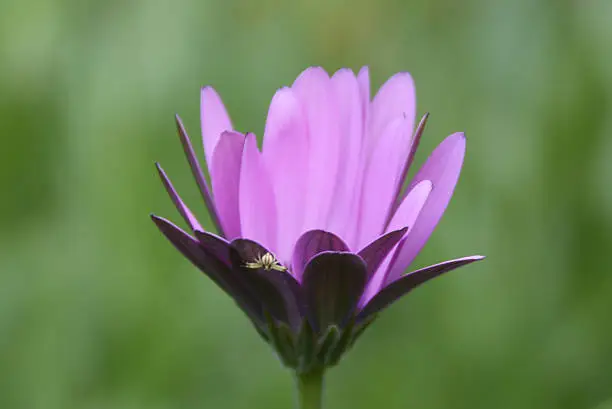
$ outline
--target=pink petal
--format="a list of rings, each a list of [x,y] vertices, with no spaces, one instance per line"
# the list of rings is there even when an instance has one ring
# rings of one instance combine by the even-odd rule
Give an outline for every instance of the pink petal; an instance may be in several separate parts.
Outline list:
[[[228,240],[232,240],[240,236],[239,189],[241,164],[245,141],[245,136],[239,133],[231,131],[224,131],[220,139],[215,148],[210,168],[210,173],[214,199],[216,207],[225,235]]]
[[[350,231],[353,226],[358,215],[360,191],[355,187],[361,185],[360,159],[363,128],[364,123],[359,85],[355,76],[351,70],[343,69],[336,72],[331,80],[333,91],[338,102],[338,110],[342,151],[342,159],[339,164],[337,180],[328,221],[329,230],[335,232],[343,237],[348,237]]]
[[[359,248],[358,244],[359,224],[352,221],[360,219],[360,209],[363,191],[362,188],[364,177],[366,170],[366,161],[370,155],[370,151],[364,148],[368,137],[368,123],[370,112],[370,83],[368,66],[364,66],[360,70],[357,77],[359,91],[361,111],[361,133],[359,161],[355,176],[355,180],[351,186],[354,190],[353,196],[353,200],[349,209],[346,213],[345,220],[348,224],[340,227],[344,238],[351,248],[355,249]]]
[[[387,232],[398,230],[404,227],[408,227],[408,232],[395,247],[384,260],[368,284],[368,285],[359,305],[364,305],[385,285],[389,271],[395,264],[403,245],[410,236],[419,215],[423,208],[432,189],[432,182],[425,180],[420,183],[410,190],[408,194],[398,209],[387,229]]]
[[[430,113],[426,113],[422,118],[417,127],[414,136],[411,141],[410,150],[406,160],[403,166],[402,172],[398,183],[396,189],[391,210],[388,214],[387,219],[387,225],[393,215],[401,203],[401,202],[407,193],[407,189],[402,195],[402,188],[407,177],[410,168],[412,164],[428,119]]]
[[[357,78],[359,85],[361,99],[362,109],[362,113],[364,121],[363,125],[364,133],[364,138],[369,114],[370,102],[370,87],[369,70],[367,66],[365,66],[360,69]]]
[[[272,183],[275,195],[279,230],[278,235],[277,256],[280,260],[287,261],[291,260],[291,254],[294,244],[301,233],[304,219],[306,188],[308,177],[308,141],[307,126],[301,105],[290,88],[283,88],[276,93],[271,102],[267,117],[262,156]]]
[[[176,191],[171,182],[164,171],[159,163],[155,163],[162,182],[175,206],[179,212],[191,229],[193,231],[197,230],[204,231],[197,219],[190,210],[184,203]]]
[[[401,175],[405,159],[408,153],[412,131],[410,121],[403,117],[399,117],[388,125],[380,136],[370,156],[363,179],[360,215],[360,228],[357,242],[358,248],[362,247],[383,233],[387,217],[393,203]]]
[[[201,90],[201,106],[200,110],[201,118],[201,125],[203,142],[207,164],[210,166],[215,148],[223,131],[229,131],[233,130],[230,118],[220,97],[216,91],[211,87],[203,87]]]
[[[313,67],[306,70],[297,78],[292,87],[304,109],[308,125],[309,147],[309,174],[303,230],[318,229],[325,229],[336,183],[341,151],[340,146],[337,106],[328,74],[321,67]]]
[[[409,230],[408,235],[412,234],[415,224],[422,213],[430,196],[435,188],[432,182],[428,180],[421,180],[415,185],[409,187],[408,193],[395,214],[386,230],[387,232],[399,229],[405,226],[409,226]]]
[[[431,234],[441,218],[451,198],[461,170],[465,153],[465,137],[463,133],[455,133],[446,138],[434,151],[413,179],[410,186],[414,186],[425,180],[431,180],[433,188],[424,207],[402,246],[395,264],[392,266],[386,282],[391,282],[398,278],[410,264],[425,244]],[[389,227],[393,229],[393,220]]]
[[[255,135],[247,133],[243,154],[240,174],[239,199],[239,207],[242,237],[258,242],[266,248],[276,251],[277,225],[274,192],[257,146]]]
[[[371,149],[389,123],[399,117],[403,116],[409,121],[408,126],[411,132],[414,127],[414,123],[416,115],[416,97],[414,83],[412,77],[407,73],[398,73],[391,77],[380,89],[372,101],[369,122],[369,130],[367,148]]]

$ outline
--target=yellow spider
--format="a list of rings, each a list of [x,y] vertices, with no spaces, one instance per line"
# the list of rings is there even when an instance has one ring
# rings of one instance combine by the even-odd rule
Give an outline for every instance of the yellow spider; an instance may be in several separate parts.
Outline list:
[[[287,268],[281,265],[272,254],[268,252],[262,256],[260,255],[256,258],[254,262],[246,262],[245,267],[253,269],[257,269],[262,268],[265,270],[274,270],[283,272],[287,270]]]

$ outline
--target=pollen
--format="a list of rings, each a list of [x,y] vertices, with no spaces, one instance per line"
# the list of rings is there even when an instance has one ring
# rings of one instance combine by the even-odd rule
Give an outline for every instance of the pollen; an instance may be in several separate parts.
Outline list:
[[[275,257],[275,256],[268,252],[263,255],[263,256],[259,255],[253,262],[246,262],[245,267],[253,269],[258,269],[262,268],[267,271],[274,270],[283,272],[287,270],[287,268],[281,265]]]

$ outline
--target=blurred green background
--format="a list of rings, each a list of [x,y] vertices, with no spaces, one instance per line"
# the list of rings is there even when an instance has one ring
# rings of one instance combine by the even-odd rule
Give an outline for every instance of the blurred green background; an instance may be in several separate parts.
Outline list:
[[[612,4],[610,0],[437,0],[364,2],[354,1],[170,1],[0,0],[0,170],[0,409],[51,409],[292,408],[293,381],[232,302],[175,251],[150,223],[149,211],[180,221],[157,176],[152,162],[160,160],[191,207],[205,220],[205,212],[176,136],[172,114],[180,112],[194,140],[199,136],[199,87],[211,83],[221,93],[238,129],[261,135],[269,101],[278,87],[289,84],[308,65],[322,65],[329,71],[369,64],[374,88],[396,71],[410,71],[417,82],[419,114],[432,113],[419,154],[419,163],[449,133],[463,129],[469,137],[464,171],[450,208],[414,266],[470,254],[486,254],[489,259],[428,284],[386,312],[328,378],[328,408],[501,408],[608,408],[612,403],[612,273],[609,263],[612,246]]]

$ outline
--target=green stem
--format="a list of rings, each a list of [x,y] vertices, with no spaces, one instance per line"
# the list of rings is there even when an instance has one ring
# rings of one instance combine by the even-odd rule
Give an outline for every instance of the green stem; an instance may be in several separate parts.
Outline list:
[[[305,374],[297,375],[298,399],[298,409],[321,409],[322,407],[323,382],[324,378],[324,370],[317,370]]]

